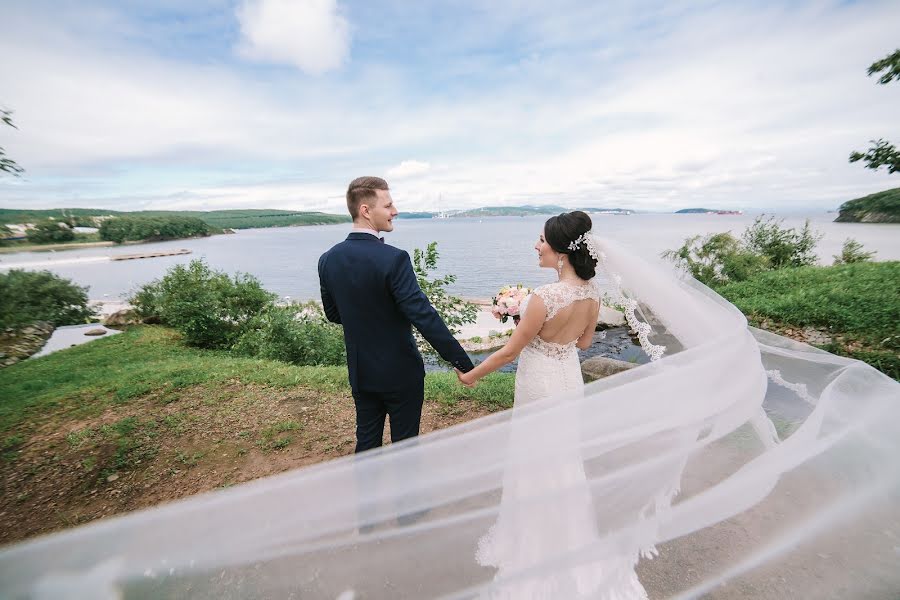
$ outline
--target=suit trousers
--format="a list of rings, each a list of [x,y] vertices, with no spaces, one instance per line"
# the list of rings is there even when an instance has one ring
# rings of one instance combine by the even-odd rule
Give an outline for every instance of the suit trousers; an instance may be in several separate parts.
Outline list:
[[[397,391],[384,392],[358,391],[353,392],[356,411],[356,434],[357,442],[355,452],[359,453],[382,445],[382,441],[386,416],[390,416],[391,441],[395,442],[417,436],[419,432],[424,396],[424,377],[410,387]]]

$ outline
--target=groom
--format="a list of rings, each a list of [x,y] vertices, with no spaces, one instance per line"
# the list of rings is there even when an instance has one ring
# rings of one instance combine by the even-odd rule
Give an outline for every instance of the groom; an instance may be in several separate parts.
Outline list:
[[[379,233],[393,231],[392,221],[398,214],[385,181],[377,177],[360,177],[350,183],[346,196],[348,209],[353,221],[353,230],[344,241],[334,246],[319,258],[318,268],[322,300],[326,318],[343,326],[351,388],[356,408],[356,453],[381,446],[386,414],[390,416],[391,441],[395,442],[418,435],[424,396],[424,365],[412,334],[413,325],[445,360],[464,373],[474,368],[471,361],[419,287],[408,253],[385,243]]]

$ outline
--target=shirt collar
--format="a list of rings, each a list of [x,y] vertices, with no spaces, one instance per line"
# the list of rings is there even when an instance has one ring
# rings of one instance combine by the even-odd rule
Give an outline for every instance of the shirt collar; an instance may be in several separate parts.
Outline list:
[[[378,232],[372,229],[368,228],[354,226],[352,230],[355,233],[365,233],[370,234],[376,237],[376,238],[380,237]]]

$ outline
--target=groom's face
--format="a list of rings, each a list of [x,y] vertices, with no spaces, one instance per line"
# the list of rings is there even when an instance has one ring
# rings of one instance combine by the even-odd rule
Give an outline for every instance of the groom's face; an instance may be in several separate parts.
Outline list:
[[[387,190],[377,190],[377,196],[374,202],[366,205],[369,221],[375,230],[381,232],[389,232],[393,230],[393,219],[397,216],[398,212],[395,207],[389,191]]]

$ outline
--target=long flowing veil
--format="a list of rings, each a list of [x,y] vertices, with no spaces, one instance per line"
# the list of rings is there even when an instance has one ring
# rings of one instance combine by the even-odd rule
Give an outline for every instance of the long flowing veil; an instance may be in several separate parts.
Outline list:
[[[0,550],[0,588],[6,598],[167,598],[486,598],[519,583],[586,568],[607,580],[592,597],[617,598],[622,569],[603,569],[612,563],[634,569],[651,598],[875,598],[896,597],[900,584],[900,385],[872,368],[748,326],[742,313],[704,286],[665,267],[646,262],[612,243],[596,240],[611,289],[627,300],[647,348],[665,347],[652,362],[588,385],[581,396],[552,398],[356,456],[347,457],[17,544]],[[574,457],[583,462],[585,479],[537,487],[534,493],[513,498],[525,541],[534,520],[552,517],[565,527],[565,508],[573,497],[588,494],[597,534],[575,549],[537,543],[530,567],[500,576],[474,559],[478,541],[497,519],[508,474],[546,473]]]

